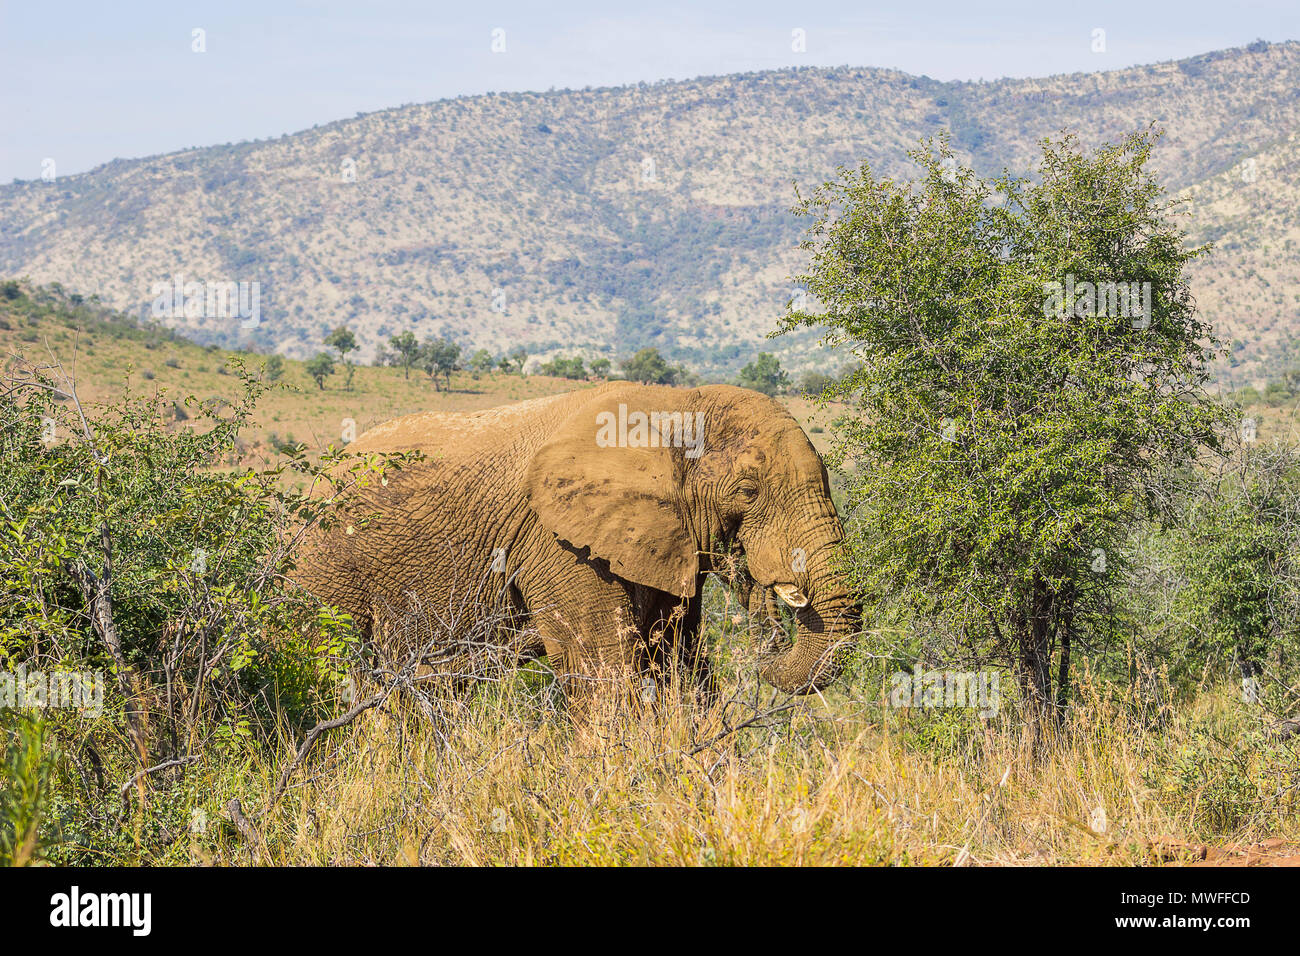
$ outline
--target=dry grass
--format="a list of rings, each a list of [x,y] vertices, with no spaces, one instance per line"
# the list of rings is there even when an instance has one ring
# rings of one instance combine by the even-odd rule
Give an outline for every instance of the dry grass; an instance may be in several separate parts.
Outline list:
[[[1230,688],[1207,691],[1182,706],[1117,693],[1085,677],[1068,729],[1034,755],[1012,704],[985,722],[967,710],[891,710],[878,676],[824,698],[813,697],[728,734],[746,719],[772,710],[772,699],[746,676],[743,660],[727,680],[734,696],[705,712],[670,687],[657,708],[623,708],[607,703],[589,726],[576,730],[556,689],[533,668],[484,686],[472,701],[434,692],[417,705],[409,695],[358,720],[317,749],[277,807],[260,818],[261,843],[254,848],[231,829],[192,839],[190,857],[216,863],[298,865],[823,865],[1136,864],[1158,862],[1172,841],[1245,842],[1268,836],[1300,839],[1300,801],[1278,781],[1296,783],[1297,747],[1269,746],[1256,732],[1262,717],[1239,704]],[[253,813],[263,807],[284,764],[253,759],[247,772],[230,776],[214,767],[200,792],[211,816],[236,797]]]

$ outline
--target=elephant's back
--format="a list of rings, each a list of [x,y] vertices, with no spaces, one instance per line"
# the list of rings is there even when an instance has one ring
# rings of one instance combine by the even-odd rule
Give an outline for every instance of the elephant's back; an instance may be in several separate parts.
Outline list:
[[[544,441],[552,419],[560,419],[595,396],[607,384],[596,389],[582,389],[467,413],[421,412],[393,419],[369,429],[347,447],[353,453],[417,451],[428,454],[482,457],[499,449],[514,448],[521,442]]]

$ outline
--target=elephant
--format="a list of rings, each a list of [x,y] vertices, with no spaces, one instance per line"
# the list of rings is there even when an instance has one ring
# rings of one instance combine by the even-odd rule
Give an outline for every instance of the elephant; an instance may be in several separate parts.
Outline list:
[[[557,675],[575,682],[613,671],[655,681],[670,663],[685,664],[699,686],[712,693],[713,678],[699,632],[704,576],[720,569],[721,548],[743,554],[748,605],[771,619],[776,597],[793,610],[795,641],[766,640],[760,648],[760,674],[770,685],[795,695],[817,691],[835,678],[841,645],[855,632],[858,612],[835,558],[843,536],[823,462],[794,418],[774,398],[729,384],[684,388],[617,381],[472,413],[418,413],[372,427],[346,447],[353,453],[420,452],[420,456],[380,482],[359,490],[351,514],[362,515],[304,535],[291,577],[315,597],[347,613],[372,637],[415,608],[462,608],[469,594],[486,614],[496,601],[526,624],[520,658],[545,656]]]

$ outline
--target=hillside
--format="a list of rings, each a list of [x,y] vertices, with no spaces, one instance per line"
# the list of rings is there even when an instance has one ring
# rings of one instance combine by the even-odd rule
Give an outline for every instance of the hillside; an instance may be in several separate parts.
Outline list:
[[[1187,194],[1191,201],[1194,241],[1215,243],[1213,254],[1193,264],[1190,272],[1199,307],[1233,333],[1232,351],[1227,360],[1227,377],[1239,384],[1259,378],[1255,370],[1264,369],[1275,373],[1300,365],[1300,353],[1296,341],[1300,323],[1300,136],[1293,132],[1223,172],[1193,186]]]
[[[1089,142],[1115,138],[1152,120],[1168,130],[1152,165],[1170,187],[1194,196],[1191,225],[1196,236],[1217,239],[1218,251],[1196,267],[1197,292],[1206,315],[1234,344],[1234,361],[1223,370],[1236,385],[1277,377],[1290,361],[1289,340],[1300,324],[1300,291],[1291,241],[1298,198],[1294,130],[1300,122],[1300,43],[1261,44],[1180,61],[1102,73],[980,83],[945,83],[886,70],[859,68],[783,70],[609,89],[476,96],[390,109],[263,142],[218,146],[108,164],[84,175],[0,187],[0,273],[56,282],[138,315],[149,315],[154,285],[177,279],[260,283],[261,324],[244,332],[238,320],[196,317],[167,320],[199,342],[269,348],[297,358],[316,352],[325,330],[344,321],[357,331],[367,360],[387,337],[405,328],[500,352],[521,344],[536,354],[576,349],[616,357],[648,344],[703,371],[733,371],[760,348],[775,346],[787,368],[826,364],[812,333],[763,342],[792,292],[786,277],[800,269],[792,182],[809,186],[830,176],[838,164],[867,160],[887,175],[907,175],[903,152],[921,137],[949,129],[961,154],[981,173],[1027,168],[1039,138],[1069,126]]]
[[[113,406],[127,393],[156,396],[160,411],[177,429],[195,416],[184,408],[185,399],[235,401],[242,391],[234,370],[239,362],[250,372],[268,377],[265,355],[199,345],[168,329],[145,324],[74,294],[4,282],[0,284],[0,389],[21,360],[47,365],[59,362],[75,379],[78,396],[85,404]],[[356,434],[390,418],[421,411],[473,411],[585,387],[590,383],[541,375],[455,372],[449,389],[436,390],[426,373],[413,369],[408,378],[400,368],[357,366],[350,389],[341,365],[321,390],[306,372],[302,361],[285,360],[272,388],[261,398],[253,416],[254,427],[243,435],[241,464],[256,466],[267,463],[287,444],[305,443],[312,455],[329,444],[340,444],[345,420],[354,421]],[[802,397],[783,398],[821,452],[828,448],[833,413]]]

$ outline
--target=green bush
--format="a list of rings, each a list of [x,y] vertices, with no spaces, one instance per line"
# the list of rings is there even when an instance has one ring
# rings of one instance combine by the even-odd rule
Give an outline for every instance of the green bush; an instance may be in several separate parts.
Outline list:
[[[237,739],[241,746],[274,747],[336,709],[344,670],[358,660],[359,647],[350,623],[287,584],[293,531],[306,524],[334,520],[328,498],[305,498],[292,488],[295,480],[349,483],[401,464],[378,456],[346,460],[331,449],[313,463],[300,448],[268,470],[222,469],[220,463],[238,460],[254,404],[265,387],[234,362],[243,391],[239,399],[182,402],[195,427],[178,429],[163,422],[153,399],[130,395],[108,407],[81,407],[70,381],[53,381],[74,399],[56,405],[47,389],[13,387],[0,393],[0,670],[71,670],[98,674],[104,683],[103,715],[49,709],[50,749],[76,754],[93,745],[100,770],[92,787],[67,763],[56,763],[54,784],[83,830],[80,844],[63,849],[62,862],[74,862],[91,849],[118,852],[112,811],[122,800],[120,785],[147,767],[175,760],[185,767]],[[126,801],[181,785],[175,774],[152,776],[125,791]],[[25,784],[4,813],[23,822],[40,788]],[[24,854],[25,835],[7,852]]]
[[[11,717],[5,709],[0,709],[0,866],[23,865],[41,858],[44,844],[41,832],[42,815],[50,796],[53,755],[47,751],[43,725],[25,716]]]

